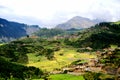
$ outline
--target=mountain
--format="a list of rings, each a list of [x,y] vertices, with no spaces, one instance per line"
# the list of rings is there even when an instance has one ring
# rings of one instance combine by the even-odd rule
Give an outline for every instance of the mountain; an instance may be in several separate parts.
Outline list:
[[[74,17],[66,22],[62,24],[58,24],[55,28],[66,29],[76,28],[77,29],[87,28],[93,26],[98,23],[102,21],[97,19],[95,20],[90,20],[89,18],[79,17],[81,16],[77,16],[75,17]]]
[[[28,35],[33,34],[31,33],[38,31],[36,30],[40,30],[39,29],[38,25],[29,25],[21,23],[13,22],[9,21],[5,19],[0,18],[0,42],[8,41],[14,39],[22,37]]]

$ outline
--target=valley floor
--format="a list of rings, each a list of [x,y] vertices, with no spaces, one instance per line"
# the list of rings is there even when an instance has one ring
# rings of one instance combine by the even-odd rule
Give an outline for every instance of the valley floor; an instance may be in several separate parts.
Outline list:
[[[82,53],[76,52],[76,49],[72,48],[63,48],[59,51],[56,51],[54,54],[54,59],[52,60],[45,59],[47,58],[43,56],[42,57],[40,56],[35,56],[35,54],[31,53],[32,54],[28,54],[29,62],[27,65],[28,66],[34,66],[47,71],[52,71],[56,69],[60,69],[64,67],[66,67],[72,63],[72,62],[77,60],[82,59],[88,60],[90,58],[95,58],[96,56],[89,53]]]

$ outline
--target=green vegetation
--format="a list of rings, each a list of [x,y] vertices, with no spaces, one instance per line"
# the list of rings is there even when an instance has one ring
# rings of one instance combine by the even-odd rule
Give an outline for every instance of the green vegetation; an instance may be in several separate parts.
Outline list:
[[[84,73],[84,79],[87,80],[100,80],[100,78],[99,78],[101,74],[101,73],[88,72],[87,71],[85,75]]]
[[[13,80],[15,79],[20,80],[28,79],[37,78],[42,78],[40,77],[44,74],[43,73],[40,69],[33,67],[28,67],[18,64],[12,63],[8,61],[7,61],[0,57],[0,78],[4,80],[8,79]]]
[[[120,21],[116,21],[118,22],[113,22],[113,24],[120,24]]]
[[[57,74],[55,75],[50,75],[49,79],[52,80],[86,80],[82,77],[84,76],[76,76],[68,74]]]
[[[0,28],[0,43],[2,43],[12,41],[18,38],[22,38],[20,37],[27,36],[29,33],[29,35],[32,34],[32,33],[37,31],[38,29],[39,31],[39,26],[37,25],[29,25],[21,23],[11,21],[5,20],[7,19],[0,18],[0,25],[1,23]]]
[[[29,63],[26,65],[31,66],[39,67],[41,69],[49,71],[52,71],[56,69],[61,69],[61,67],[64,67],[70,65],[72,62],[77,60],[80,59],[85,58],[83,59],[87,58],[86,59],[97,57],[95,55],[91,55],[86,53],[81,53],[75,52],[77,51],[73,49],[75,48],[69,48],[65,49],[67,48],[62,48],[61,50],[57,51],[54,52],[54,59],[52,60],[45,59],[47,58],[43,56],[44,57],[39,56],[35,56],[35,54],[28,54]]]
[[[56,36],[59,36],[64,37],[66,34],[68,36],[69,35],[80,32],[83,30],[81,29],[77,29],[73,28],[66,30],[59,29],[57,28],[49,29],[45,28],[41,28],[40,30],[33,34],[42,38],[52,38]]]
[[[41,45],[39,45],[40,43],[38,45],[39,40],[39,38],[37,42],[36,39],[27,38],[25,39],[19,40],[10,42],[9,44],[1,45],[0,48],[0,54],[1,56],[6,58],[7,59],[8,59],[13,62],[24,63],[28,63],[28,58],[27,54],[29,53],[33,53],[37,55],[35,56],[41,56],[39,55],[43,56],[42,55],[46,57],[47,57],[47,59],[51,60],[54,56],[53,50],[54,51],[53,49],[46,48]],[[48,42],[47,42],[45,43],[50,43]],[[40,41],[42,41],[41,39]]]
[[[34,34],[43,38],[48,38],[62,34],[66,33],[65,32],[64,30],[58,29],[51,29],[43,28],[39,30],[39,31]]]
[[[120,41],[119,42],[120,34],[120,24],[116,24],[104,22],[99,24],[98,24],[95,26],[87,29],[83,31],[78,33],[79,37],[77,40],[73,41],[69,39],[66,39],[68,40],[64,42],[68,45],[70,45],[76,47],[90,47],[94,49],[101,49],[106,48],[111,46],[109,45],[118,45],[119,47]]]
[[[87,60],[76,60],[78,61],[74,61],[70,64],[73,65],[79,65],[87,62]]]
[[[4,44],[0,44],[0,46],[2,45]]]
[[[28,62],[28,58],[26,54],[28,51],[26,47],[22,45],[23,43],[19,41],[13,41],[15,42],[11,42],[10,44],[5,44],[0,46],[0,53],[1,57],[4,57],[8,60],[13,62],[26,63]]]
[[[102,23],[98,24],[94,27],[86,29],[81,31],[72,29],[70,30],[65,31],[56,29],[43,29],[42,30],[34,34],[37,35],[41,37],[29,36],[4,44],[0,44],[0,70],[1,68],[0,75],[0,79],[16,80],[16,79],[20,80],[29,79],[44,79],[48,78],[52,80],[85,80],[100,80],[115,79],[119,79],[120,67],[120,48],[119,50],[120,43],[119,38],[120,40],[120,24],[108,23]],[[68,71],[75,72],[80,72],[84,74],[84,75],[77,76],[66,74],[60,74],[51,75],[52,73],[54,74],[55,70],[57,72],[64,73],[64,68],[68,68]],[[87,69],[88,67],[92,67],[93,71],[85,71],[86,67]],[[93,63],[89,61],[92,61],[96,64],[92,66],[88,64],[90,63],[92,64]],[[101,70],[100,71],[96,73],[96,70],[101,68]],[[52,38],[56,35],[57,39]],[[94,61],[94,59],[98,59],[97,62]]]

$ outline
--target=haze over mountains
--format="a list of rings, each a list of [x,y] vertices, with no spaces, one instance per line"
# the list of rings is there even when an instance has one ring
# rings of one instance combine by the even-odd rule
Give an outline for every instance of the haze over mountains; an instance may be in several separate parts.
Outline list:
[[[59,24],[54,28],[66,29],[64,30],[73,28],[80,29],[87,28],[93,26],[98,23],[103,22],[103,20],[95,19],[96,20],[91,20],[88,18],[77,16],[74,17],[66,22],[61,24]]]
[[[9,41],[13,39],[15,39],[26,36],[26,35],[30,35],[35,32],[36,32],[41,28],[37,25],[29,25],[22,23],[15,22],[9,21],[5,19],[0,18],[0,42],[4,42]],[[98,19],[94,20],[91,20],[88,18],[77,16],[74,17],[66,22],[62,24],[59,24],[54,28],[66,30],[74,28],[75,29],[81,29],[88,28],[95,25],[96,24],[101,22],[103,21]],[[59,29],[58,31],[60,31]]]

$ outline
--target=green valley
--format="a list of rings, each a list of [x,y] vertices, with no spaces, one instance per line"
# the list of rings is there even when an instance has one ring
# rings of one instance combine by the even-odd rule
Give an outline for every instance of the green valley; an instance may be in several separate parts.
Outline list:
[[[0,79],[5,80],[35,80],[119,80],[120,78],[120,40],[119,42],[120,36],[120,24],[116,23],[108,22],[104,22],[99,24],[98,24],[93,27],[81,30],[73,29],[65,31],[66,30],[52,29],[42,29],[32,35],[24,37],[21,38],[7,43],[0,44],[0,66],[1,64],[0,68]]]

